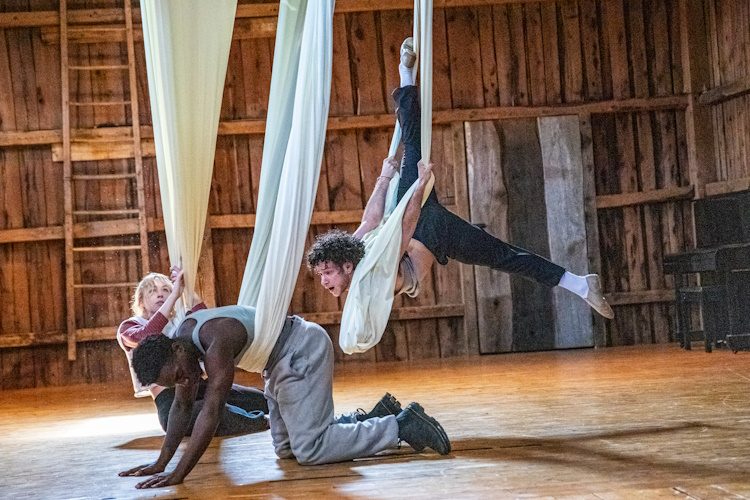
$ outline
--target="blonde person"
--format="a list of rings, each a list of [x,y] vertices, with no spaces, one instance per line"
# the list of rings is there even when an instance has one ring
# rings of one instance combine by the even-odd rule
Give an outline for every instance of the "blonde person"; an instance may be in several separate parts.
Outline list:
[[[175,389],[156,385],[144,386],[140,384],[132,369],[132,351],[147,337],[154,334],[173,335],[175,326],[173,320],[175,305],[183,290],[183,271],[176,266],[171,269],[171,279],[161,273],[148,273],[138,284],[133,297],[132,308],[134,315],[121,323],[117,331],[117,339],[128,360],[135,396],[140,397],[152,396],[156,405],[159,422],[163,430],[167,431],[170,409],[175,396]],[[217,436],[258,432],[268,429],[267,417],[268,407],[263,392],[258,389],[232,384],[225,404],[221,411],[219,424],[216,431]],[[190,435],[196,417],[201,410],[206,385],[205,381],[201,379],[188,431]],[[207,308],[197,294],[193,294],[188,314]]]

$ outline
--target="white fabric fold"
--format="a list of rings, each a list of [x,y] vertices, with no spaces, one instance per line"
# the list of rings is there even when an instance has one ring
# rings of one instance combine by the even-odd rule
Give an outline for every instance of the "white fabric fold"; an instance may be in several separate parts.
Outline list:
[[[233,0],[140,0],[149,89],[159,181],[165,229],[171,264],[181,264],[184,271],[185,290],[188,295],[193,290],[200,255],[211,183],[221,105],[237,2]],[[185,313],[180,306],[178,316]]]
[[[261,372],[282,329],[299,271],[314,204],[323,153],[331,87],[333,0],[288,0],[280,3],[271,88],[256,218],[258,222],[249,254],[238,303],[256,307],[255,338],[238,365],[246,371]]]
[[[354,271],[342,315],[339,338],[339,345],[345,353],[350,354],[365,352],[376,345],[381,339],[387,325],[394,298],[394,288],[401,256],[399,252],[402,235],[401,226],[406,207],[416,187],[416,181],[397,204],[397,190],[400,176],[396,174],[389,184],[383,219],[379,225],[364,237],[365,255]],[[418,57],[421,80],[420,84],[421,118],[420,124],[422,160],[428,164],[430,160],[432,128],[432,21],[433,5],[432,0],[414,0],[414,47]],[[388,156],[395,156],[401,137],[401,129],[397,120]],[[434,183],[433,175],[424,193],[422,204],[426,201]],[[412,72],[416,75],[417,63]]]

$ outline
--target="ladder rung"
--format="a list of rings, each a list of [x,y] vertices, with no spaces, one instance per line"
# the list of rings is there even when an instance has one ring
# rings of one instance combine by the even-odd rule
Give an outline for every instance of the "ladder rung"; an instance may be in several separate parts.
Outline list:
[[[120,245],[118,246],[107,246],[85,247],[74,247],[72,250],[75,252],[104,252],[125,251],[140,250],[142,246],[138,245]]]
[[[136,173],[124,173],[122,174],[97,174],[75,175],[72,176],[72,180],[108,180],[127,179],[136,177]]]
[[[112,215],[139,214],[139,209],[123,209],[121,210],[87,210],[73,211],[73,215],[103,215],[105,216]]]
[[[83,102],[71,101],[68,103],[72,106],[105,106],[124,105],[128,105],[132,103],[129,99],[124,101],[89,101]]]
[[[74,284],[74,288],[79,289],[91,289],[114,288],[129,288],[137,286],[139,284],[136,282],[131,283],[129,282],[121,282],[117,283],[99,283],[95,284],[91,283],[86,283]]]
[[[108,70],[128,70],[130,65],[72,65],[67,67],[70,70],[87,71]]]

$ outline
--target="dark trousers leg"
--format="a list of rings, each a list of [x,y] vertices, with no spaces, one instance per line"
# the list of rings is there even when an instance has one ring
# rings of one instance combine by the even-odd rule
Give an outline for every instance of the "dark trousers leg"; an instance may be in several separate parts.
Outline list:
[[[248,387],[236,384],[233,384],[227,399],[227,404],[237,407],[249,412],[254,411],[261,411],[266,414],[268,413],[268,406],[263,391],[253,387]]]
[[[233,386],[228,397],[228,400],[221,412],[219,424],[215,436],[223,436],[237,434],[245,434],[263,431],[268,429],[267,421],[264,415],[269,409],[261,391],[259,397],[251,391],[241,391],[236,389],[243,386]],[[155,400],[159,422],[163,430],[167,430],[169,412],[175,396],[175,388],[166,388],[159,394]],[[190,435],[198,415],[203,406],[203,397],[205,390],[205,382],[201,381],[197,397],[194,404],[188,434]]]
[[[421,157],[421,114],[418,87],[414,86],[407,86],[396,89],[392,94],[396,103],[398,119],[401,126],[404,151],[401,164],[401,174],[398,192],[398,200],[400,200],[409,188],[418,178],[418,170],[417,165]],[[438,202],[434,188],[429,197],[432,201]]]
[[[440,210],[440,216],[436,218],[435,228],[444,232],[441,236],[442,247],[446,256],[466,264],[483,266],[509,273],[516,274],[551,287],[556,286],[564,273],[565,269],[543,257],[519,247],[507,243],[495,237],[476,226],[464,220],[443,207],[438,205],[427,210]]]
[[[557,285],[565,271],[565,269],[536,254],[504,242],[457,216],[438,203],[434,188],[423,208],[414,237],[428,247],[439,260],[441,255],[472,265],[478,265],[520,275],[551,287]],[[398,118],[402,129],[402,141],[404,147],[398,196],[399,201],[418,177],[417,163],[421,158],[421,128],[419,95],[417,86],[406,86],[395,90],[393,94],[397,107]]]

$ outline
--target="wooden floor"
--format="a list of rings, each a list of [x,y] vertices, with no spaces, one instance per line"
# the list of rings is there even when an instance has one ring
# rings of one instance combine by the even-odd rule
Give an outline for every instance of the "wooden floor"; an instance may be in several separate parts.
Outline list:
[[[130,398],[126,380],[120,386],[95,386],[0,393],[0,498],[483,498],[750,498],[750,353],[686,351],[670,346],[488,356],[469,360],[408,364],[349,367],[337,373],[334,396],[338,412],[369,406],[388,389],[405,404],[416,399],[443,424],[452,440],[454,452],[447,457],[396,450],[378,457],[340,464],[306,467],[275,458],[268,433],[214,440],[203,458],[183,485],[159,490],[135,491],[136,478],[118,478],[117,471],[154,460],[162,440],[151,401]]]

